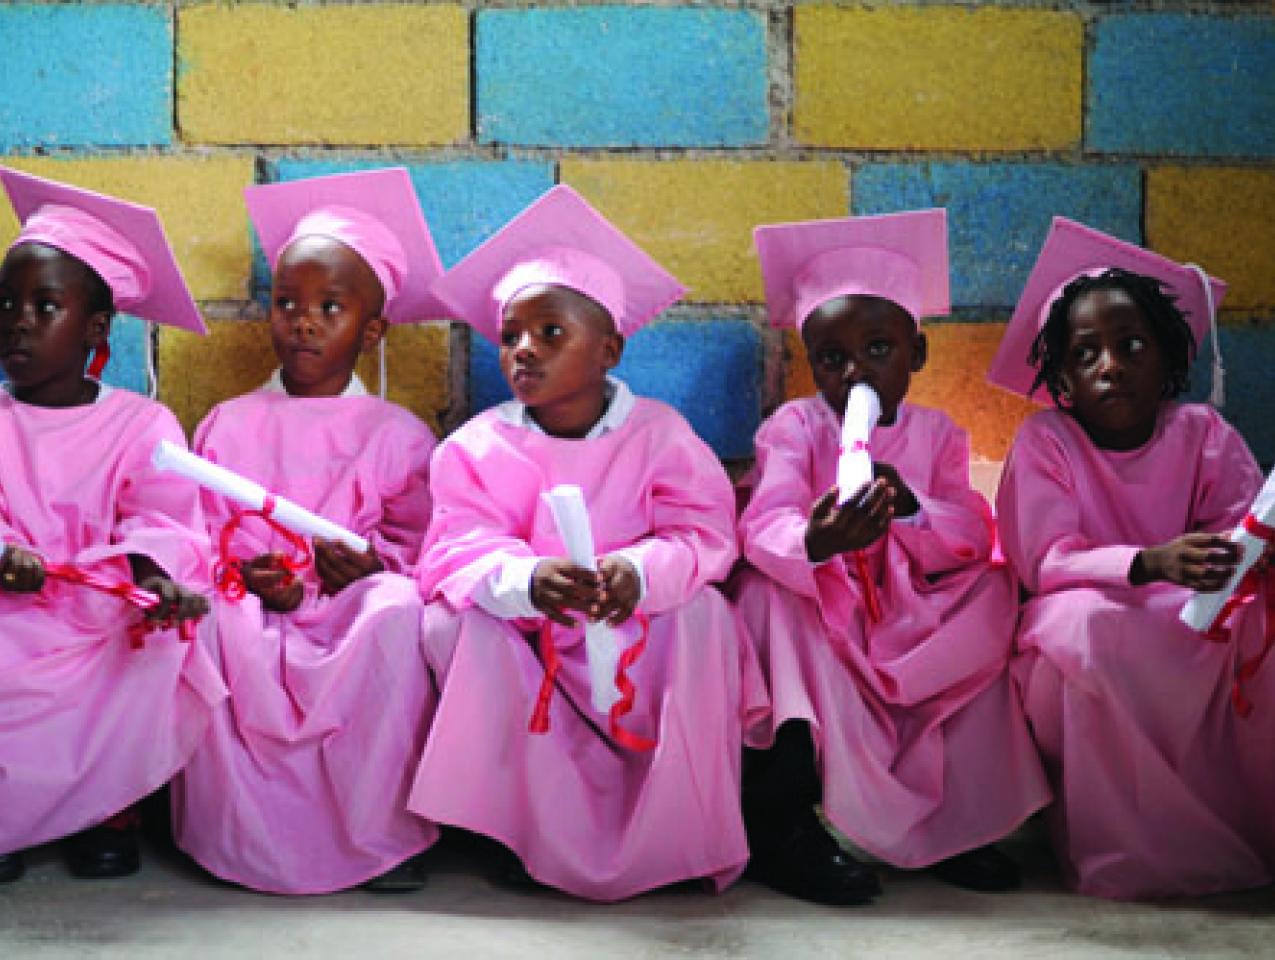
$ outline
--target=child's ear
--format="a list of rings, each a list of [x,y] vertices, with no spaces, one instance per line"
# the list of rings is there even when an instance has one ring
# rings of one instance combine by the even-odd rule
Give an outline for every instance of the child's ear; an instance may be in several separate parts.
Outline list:
[[[383,315],[378,315],[368,319],[364,326],[361,347],[362,351],[369,352],[376,348],[387,332],[388,322]]]
[[[914,345],[914,351],[912,365],[912,372],[918,372],[924,368],[928,358],[928,342],[926,336],[923,332],[917,332],[915,336]]]
[[[608,335],[604,348],[604,361],[606,370],[612,370],[618,365],[622,357],[626,341],[622,335],[616,333]]]
[[[94,312],[89,316],[85,332],[85,345],[90,353],[109,341],[109,337],[113,318],[111,313],[104,311]]]

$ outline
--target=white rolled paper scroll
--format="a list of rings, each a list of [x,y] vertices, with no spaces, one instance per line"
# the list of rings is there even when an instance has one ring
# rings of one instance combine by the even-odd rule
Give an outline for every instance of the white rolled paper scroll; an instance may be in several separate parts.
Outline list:
[[[250,510],[261,510],[270,494],[264,487],[166,440],[157,442],[151,460],[156,468],[178,474]],[[275,496],[271,519],[290,531],[303,536],[341,541],[360,554],[369,549],[368,541],[343,527],[325,519],[282,497]]]
[[[874,389],[866,384],[860,382],[852,388],[848,397],[842,425],[841,448],[837,469],[838,506],[843,504],[858,492],[863,485],[873,480],[872,462],[868,449],[869,438],[881,415],[880,399]]]
[[[573,563],[597,571],[595,549],[588,512],[581,488],[574,485],[559,485],[543,494],[553,514],[559,534]],[[586,654],[594,709],[606,714],[621,695],[614,683],[622,650],[621,639],[606,622],[586,622],[585,629]]]
[[[1180,615],[1182,622],[1200,632],[1209,630],[1229,598],[1234,594],[1242,578],[1260,558],[1268,545],[1264,540],[1249,531],[1241,524],[1231,531],[1228,539],[1240,545],[1241,559],[1224,588],[1220,591],[1207,593],[1196,592],[1184,605]],[[1249,516],[1265,526],[1275,525],[1275,470],[1266,480],[1250,508]]]

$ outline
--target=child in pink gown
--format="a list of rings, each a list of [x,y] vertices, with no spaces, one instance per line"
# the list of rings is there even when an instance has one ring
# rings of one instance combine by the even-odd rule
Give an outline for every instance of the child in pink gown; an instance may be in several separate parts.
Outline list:
[[[756,438],[755,487],[738,523],[747,568],[736,583],[737,606],[769,683],[773,711],[748,729],[744,806],[756,878],[791,895],[831,904],[865,903],[881,892],[875,874],[844,851],[819,823],[813,807],[819,802],[828,821],[866,851],[896,867],[931,867],[944,880],[981,891],[1016,887],[1018,869],[992,845],[1049,801],[1049,792],[1007,672],[1016,600],[1008,574],[992,563],[993,527],[989,508],[968,482],[968,437],[943,413],[905,403],[910,377],[927,359],[920,317],[947,311],[946,212],[932,209],[885,216],[760,227],[756,233],[772,324],[799,327],[820,395],[787,403],[763,424]],[[881,417],[867,444],[876,478],[855,492],[835,489],[844,409],[853,386],[869,385],[880,399]]]
[[[204,503],[214,539],[231,522],[230,550],[246,559],[237,570],[247,594],[239,598],[234,570],[222,571],[229,593],[216,599],[216,654],[231,694],[204,743],[173,787],[177,843],[208,870],[229,881],[276,893],[323,893],[374,880],[375,890],[413,890],[425,882],[418,855],[434,842],[438,830],[405,809],[412,768],[422,749],[435,694],[420,649],[420,598],[408,573],[417,556],[429,518],[428,461],[436,442],[430,430],[408,411],[367,393],[353,370],[360,352],[376,348],[388,322],[417,321],[436,314],[426,290],[441,268],[406,170],[397,168],[248,188],[248,208],[274,270],[270,325],[280,370],[262,389],[216,406],[195,432],[195,451],[363,537],[371,544],[365,554],[337,541],[315,541],[313,565],[294,573],[297,546],[280,539],[258,519],[234,526],[235,506],[210,493]]]
[[[139,858],[131,805],[166,782],[186,761],[207,727],[210,710],[226,696],[214,666],[190,635],[189,623],[207,611],[208,552],[196,486],[160,474],[149,461],[158,440],[186,443],[174,415],[154,400],[98,382],[115,309],[202,333],[205,329],[153,210],[2,168],[0,176],[23,226],[0,266],[0,362],[8,381],[0,395],[0,540],[0,881],[17,879],[23,871],[22,849],[79,831],[66,847],[69,868],[78,876],[121,876],[138,870]],[[75,582],[82,575],[119,596]]]
[[[1083,893],[1115,899],[1191,895],[1268,884],[1275,866],[1275,671],[1268,666],[1241,684],[1236,670],[1263,650],[1270,630],[1260,595],[1241,607],[1214,643],[1177,619],[1192,590],[1215,591],[1227,583],[1238,554],[1224,535],[1244,518],[1263,478],[1240,436],[1209,406],[1179,402],[1196,341],[1206,333],[1221,285],[1214,280],[1206,298],[1203,274],[1070,221],[1056,218],[989,375],[994,383],[1027,396],[1045,387],[1056,405],[1024,422],[1009,454],[997,500],[1004,550],[1029,594],[1018,629],[1016,673],[1022,684],[1026,710],[1057,795],[1050,815],[1058,855],[1067,880]]]
[[[730,483],[713,453],[669,406],[635,396],[607,373],[619,361],[625,337],[650,320],[681,294],[681,286],[567,187],[553,189],[445,276],[434,292],[480,333],[500,344],[501,367],[517,398],[478,415],[440,445],[430,474],[436,512],[417,573],[426,600],[425,643],[443,692],[409,805],[424,818],[485,834],[513,850],[533,879],[585,898],[610,902],[681,880],[706,877],[720,890],[740,874],[748,855],[738,805],[741,684],[739,639],[732,612],[711,584],[726,575],[736,555]],[[619,664],[628,697],[604,713],[593,706],[581,619],[611,624],[626,651]],[[543,493],[563,483],[582,488],[598,557],[598,573],[568,561]]]

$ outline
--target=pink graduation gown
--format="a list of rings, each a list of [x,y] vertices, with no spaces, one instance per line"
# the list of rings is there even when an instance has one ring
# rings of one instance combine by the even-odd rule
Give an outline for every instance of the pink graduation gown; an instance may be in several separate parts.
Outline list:
[[[440,446],[430,472],[436,512],[418,573],[426,599],[425,643],[443,692],[409,805],[429,820],[452,824],[495,838],[516,852],[535,879],[588,899],[613,901],[683,879],[709,878],[719,890],[740,875],[748,855],[739,807],[741,643],[732,611],[710,583],[725,576],[736,554],[730,485],[717,459],[680,416],[662,403],[641,398],[618,429],[591,440],[556,439],[504,421],[497,409],[478,415]],[[648,591],[638,609],[650,618],[648,647],[628,673],[637,689],[635,706],[620,725],[659,744],[650,752],[631,751],[609,736],[607,718],[591,707],[582,629],[552,628],[563,668],[549,704],[549,732],[527,732],[544,669],[535,644],[539,621],[500,620],[474,605],[474,590],[509,557],[566,555],[542,492],[568,482],[583,488],[598,554],[635,544],[644,565]],[[624,628],[628,644],[638,637],[635,617]]]
[[[0,593],[0,853],[17,850],[84,829],[108,818],[168,781],[188,758],[207,727],[211,709],[225,698],[225,689],[201,645],[181,642],[175,629],[147,634],[142,649],[131,649],[128,627],[141,619],[140,613],[118,598],[50,578],[39,594]],[[124,390],[112,390],[93,405],[56,409],[24,405],[0,390],[0,539],[36,552],[48,562],[73,564],[117,582],[131,582],[128,554],[148,556],[178,582],[197,590],[208,590],[208,549],[196,486],[155,471],[149,460],[159,439],[185,445],[179,423],[163,405]]]
[[[1231,643],[1212,643],[1177,620],[1188,590],[1164,583],[1131,587],[1127,573],[1139,547],[1161,544],[1192,530],[1228,531],[1242,518],[1261,483],[1261,474],[1239,435],[1208,406],[1166,403],[1151,441],[1136,450],[1119,452],[1097,449],[1070,416],[1053,410],[1034,415],[1019,430],[1007,462],[997,502],[1005,553],[1031,594],[1018,627],[1016,672],[1023,686],[1025,706],[1058,796],[1052,813],[1056,850],[1069,881],[1083,893],[1114,898],[1190,895],[1255,886],[1271,881],[1275,847],[1275,671],[1269,664],[1245,688],[1257,707],[1247,720],[1237,716],[1229,700],[1238,659],[1260,647],[1265,619],[1261,601],[1242,612]]]
[[[214,875],[257,889],[280,893],[323,893],[362,883],[431,845],[437,829],[406,811],[407,790],[434,705],[433,687],[420,648],[421,601],[410,571],[429,521],[428,460],[436,441],[426,426],[407,411],[372,396],[297,398],[264,389],[216,406],[196,432],[196,451],[366,538],[374,546],[387,571],[355,582],[335,596],[320,596],[313,566],[304,571],[305,599],[292,614],[266,612],[253,594],[236,603],[217,596],[214,651],[231,696],[215,717],[208,737],[174,786],[174,828],[179,845]],[[234,539],[234,555],[244,558],[288,545],[252,520]],[[217,495],[205,495],[205,508],[214,541],[233,507]]]
[[[864,588],[848,555],[815,566],[807,558],[803,538],[813,503],[835,482],[841,422],[820,396],[786,403],[761,428],[756,439],[756,486],[739,522],[743,551],[752,568],[738,578],[737,605],[769,682],[773,712],[747,732],[748,745],[767,748],[784,721],[805,721],[811,725],[823,783],[823,810],[832,823],[865,850],[897,867],[920,867],[1002,838],[1050,799],[1048,788],[1007,671],[1016,605],[1009,575],[990,563],[994,529],[987,505],[968,483],[968,437],[939,411],[904,404],[894,425],[875,429],[869,446],[873,460],[892,464],[915,494],[924,516],[916,523],[894,520],[887,534],[864,552],[883,615],[875,624],[867,618]]]

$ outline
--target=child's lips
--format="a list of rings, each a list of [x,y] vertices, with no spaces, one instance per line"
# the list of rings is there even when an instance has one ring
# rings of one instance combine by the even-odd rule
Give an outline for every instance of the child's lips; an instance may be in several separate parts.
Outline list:
[[[523,368],[513,370],[511,378],[513,385],[517,387],[529,386],[539,382],[544,377],[540,371]]]

